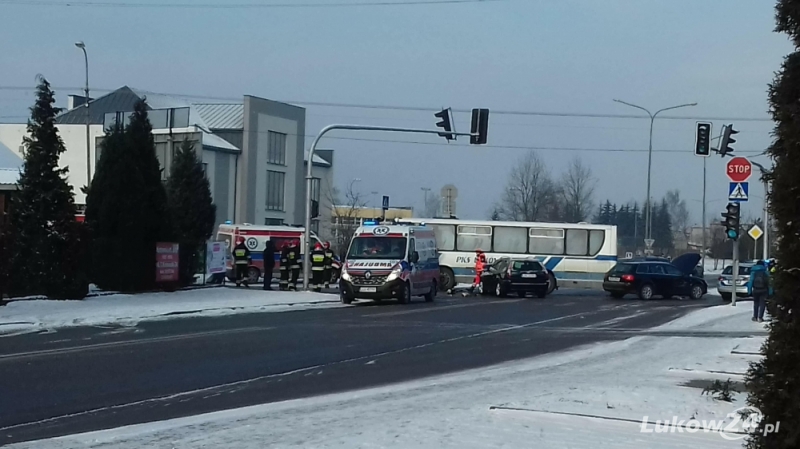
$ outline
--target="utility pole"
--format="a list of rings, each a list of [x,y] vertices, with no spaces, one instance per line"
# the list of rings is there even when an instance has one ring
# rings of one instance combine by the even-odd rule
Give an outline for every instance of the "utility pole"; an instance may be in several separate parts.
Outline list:
[[[421,189],[424,193],[423,214],[428,215],[428,208],[427,210],[428,202],[428,193],[429,193],[431,189],[427,187],[421,187]]]

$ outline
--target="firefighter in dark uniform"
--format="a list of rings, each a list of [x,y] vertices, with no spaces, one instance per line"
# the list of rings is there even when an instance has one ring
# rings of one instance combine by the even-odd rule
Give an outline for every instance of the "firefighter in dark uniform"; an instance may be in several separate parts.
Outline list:
[[[309,286],[316,292],[320,292],[324,281],[325,263],[326,256],[321,244],[318,241],[310,254],[311,270],[311,282],[309,282]]]
[[[296,240],[292,240],[290,244],[287,257],[291,276],[289,283],[289,290],[295,290],[297,289],[296,285],[298,281],[301,266],[300,263],[300,253],[299,242]]]
[[[264,281],[263,290],[271,290],[271,285],[273,274],[274,267],[275,263],[275,254],[276,250],[274,244],[271,239],[266,241],[265,248],[263,254],[263,271]]]
[[[281,246],[279,267],[280,273],[280,279],[279,286],[280,290],[284,291],[288,290],[289,278],[289,261],[288,257],[289,253],[289,246],[287,242],[284,242]]]
[[[249,287],[248,274],[248,270],[251,260],[251,254],[245,243],[244,239],[240,237],[237,241],[237,243],[233,250],[233,254],[235,269],[235,283],[238,288],[243,282],[246,287]]]
[[[326,241],[323,245],[324,257],[324,270],[323,272],[324,286],[326,289],[330,287],[330,283],[332,278],[332,270],[334,255],[335,255],[331,247],[330,242]]]

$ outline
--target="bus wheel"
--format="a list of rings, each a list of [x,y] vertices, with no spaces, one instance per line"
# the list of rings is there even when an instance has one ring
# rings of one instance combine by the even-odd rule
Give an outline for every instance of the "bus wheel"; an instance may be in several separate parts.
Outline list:
[[[257,283],[259,279],[261,274],[259,269],[255,267],[249,267],[248,270],[248,282],[252,284],[253,284]]]
[[[442,291],[446,291],[452,289],[456,285],[454,273],[451,268],[445,267],[440,267],[440,280],[439,287]]]

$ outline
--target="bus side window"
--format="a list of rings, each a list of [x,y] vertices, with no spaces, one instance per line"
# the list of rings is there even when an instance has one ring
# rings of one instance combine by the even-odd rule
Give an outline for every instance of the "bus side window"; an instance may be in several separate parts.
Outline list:
[[[434,231],[436,242],[440,251],[451,251],[455,249],[455,225],[431,225]]]
[[[552,228],[530,228],[529,233],[529,253],[536,255],[564,255],[564,243],[565,230]]]
[[[586,256],[588,252],[589,242],[589,234],[588,230],[582,229],[567,229],[566,250],[567,255],[582,256]]]
[[[594,256],[598,254],[602,248],[605,240],[605,231],[601,230],[591,230],[589,234],[589,256]]]
[[[485,252],[492,252],[492,227],[486,226],[460,225],[458,228],[458,232],[456,246],[458,251],[473,251],[480,249]]]

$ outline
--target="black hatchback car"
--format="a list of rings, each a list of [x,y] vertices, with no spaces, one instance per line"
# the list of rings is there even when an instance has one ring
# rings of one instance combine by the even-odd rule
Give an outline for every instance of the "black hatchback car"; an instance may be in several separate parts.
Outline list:
[[[615,298],[621,298],[627,294],[636,294],[642,299],[650,299],[654,296],[661,296],[667,298],[674,296],[686,296],[692,299],[700,299],[707,291],[707,284],[703,278],[696,276],[695,270],[701,256],[695,253],[688,253],[678,257],[671,262],[657,261],[620,261],[605,275],[602,288]]]
[[[481,276],[481,280],[484,294],[504,297],[513,292],[524,298],[529,292],[540,298],[544,298],[552,290],[550,285],[551,279],[550,273],[538,260],[531,258],[512,258],[504,257],[491,264]]]

